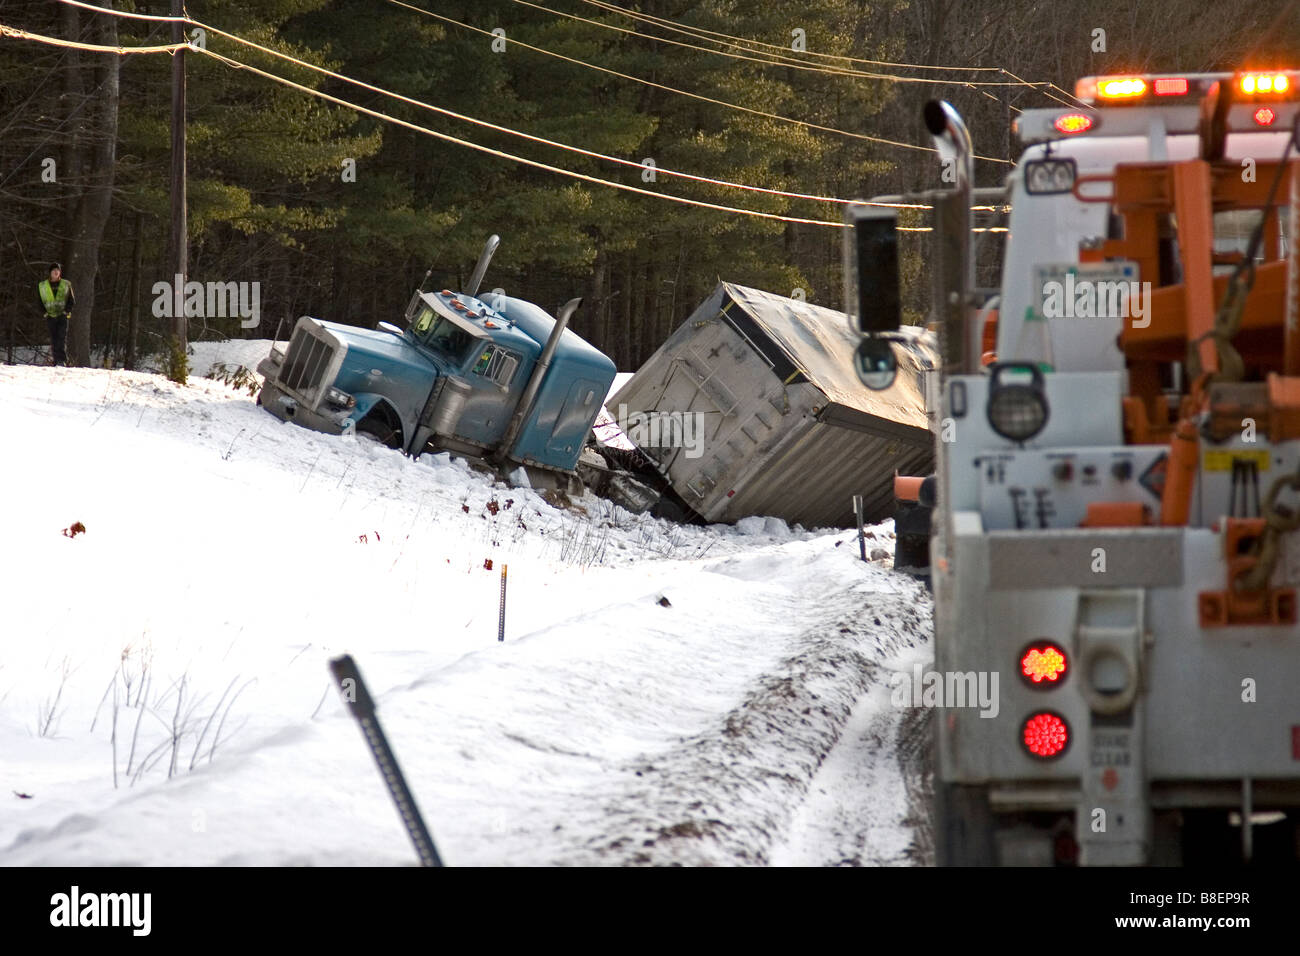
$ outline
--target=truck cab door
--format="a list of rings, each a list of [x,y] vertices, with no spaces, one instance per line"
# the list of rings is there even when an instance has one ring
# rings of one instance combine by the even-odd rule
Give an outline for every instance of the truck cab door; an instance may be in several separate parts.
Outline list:
[[[527,377],[520,370],[522,359],[519,353],[485,341],[464,378],[473,388],[467,402],[465,410],[460,420],[460,435],[489,447],[495,447],[503,435]]]

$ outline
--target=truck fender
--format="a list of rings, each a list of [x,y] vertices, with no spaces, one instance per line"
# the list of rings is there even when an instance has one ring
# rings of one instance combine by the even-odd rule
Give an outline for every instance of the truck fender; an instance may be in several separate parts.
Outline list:
[[[407,427],[396,407],[384,396],[377,393],[362,393],[354,393],[356,404],[343,423],[345,430],[354,430],[367,416],[376,411],[382,414],[386,411],[397,424],[405,436]]]

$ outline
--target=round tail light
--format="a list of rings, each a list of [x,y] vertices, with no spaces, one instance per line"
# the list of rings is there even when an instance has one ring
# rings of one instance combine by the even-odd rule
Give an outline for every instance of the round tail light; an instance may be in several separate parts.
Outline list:
[[[1067,654],[1055,643],[1039,641],[1026,647],[1020,657],[1020,671],[1022,679],[1032,687],[1041,688],[1057,686],[1064,681],[1068,671]]]
[[[1042,759],[1052,759],[1062,754],[1068,745],[1070,737],[1068,725],[1062,717],[1049,711],[1034,713],[1022,725],[1022,743],[1031,756]]]

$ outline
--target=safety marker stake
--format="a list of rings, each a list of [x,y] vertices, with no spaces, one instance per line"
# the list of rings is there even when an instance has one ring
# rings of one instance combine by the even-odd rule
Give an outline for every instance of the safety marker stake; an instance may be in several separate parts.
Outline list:
[[[501,573],[498,641],[503,643],[504,639],[506,606],[507,572],[507,565],[503,563]]]
[[[861,561],[867,562],[867,558],[865,546],[865,542],[863,508],[863,499],[862,495],[853,495],[853,507],[856,519],[858,540],[860,548]]]

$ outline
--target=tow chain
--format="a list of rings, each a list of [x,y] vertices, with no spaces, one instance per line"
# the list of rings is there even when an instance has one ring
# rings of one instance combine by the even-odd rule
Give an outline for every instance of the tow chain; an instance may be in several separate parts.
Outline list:
[[[1209,378],[1214,382],[1240,382],[1244,377],[1245,371],[1244,360],[1232,342],[1241,329],[1247,298],[1253,287],[1255,279],[1255,265],[1252,259],[1244,272],[1246,277],[1243,281],[1241,272],[1234,273],[1229,282],[1223,300],[1216,315],[1212,329],[1188,343],[1187,367],[1192,381],[1200,379],[1203,373],[1198,346],[1206,339],[1212,339],[1218,356],[1219,370]]]
[[[1253,550],[1253,554],[1257,559],[1256,564],[1234,583],[1238,590],[1257,591],[1267,587],[1280,555],[1281,535],[1300,529],[1300,510],[1277,504],[1277,499],[1283,488],[1288,487],[1300,495],[1300,468],[1296,473],[1279,476],[1271,485],[1265,497],[1261,513],[1266,525]]]
[[[1255,258],[1262,243],[1264,228],[1269,218],[1265,212],[1251,235],[1242,258],[1230,276],[1223,300],[1217,311],[1212,329],[1188,343],[1186,365],[1192,381],[1207,386],[1211,382],[1239,382],[1245,377],[1244,361],[1232,342],[1241,328],[1247,298],[1253,288],[1256,277]],[[1300,120],[1298,120],[1288,139],[1267,197],[1264,210],[1271,208],[1286,170],[1293,146],[1300,144]],[[1219,370],[1201,382],[1204,371],[1200,359],[1198,346],[1206,339],[1212,339],[1218,356]]]

